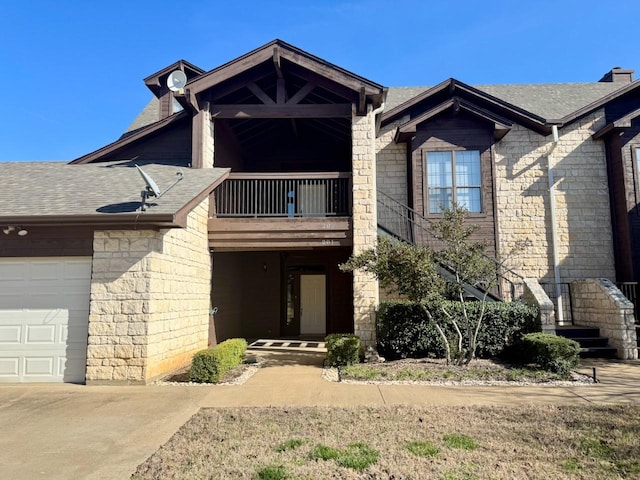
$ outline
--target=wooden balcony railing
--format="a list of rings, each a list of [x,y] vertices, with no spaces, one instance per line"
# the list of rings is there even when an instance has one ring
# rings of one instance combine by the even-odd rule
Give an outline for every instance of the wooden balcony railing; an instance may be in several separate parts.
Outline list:
[[[351,216],[351,174],[347,172],[322,172],[320,173],[232,173],[226,181],[214,191],[215,203],[215,217],[314,217]]]

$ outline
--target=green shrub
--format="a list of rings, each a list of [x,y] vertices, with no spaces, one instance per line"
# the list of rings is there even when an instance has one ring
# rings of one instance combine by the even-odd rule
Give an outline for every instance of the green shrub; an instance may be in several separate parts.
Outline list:
[[[522,341],[523,346],[522,351],[525,361],[538,364],[542,368],[563,375],[568,375],[569,371],[579,365],[579,358],[580,346],[576,341],[563,337],[551,334],[539,333],[531,333],[523,336]]]
[[[382,302],[377,317],[378,352],[388,359],[429,357],[434,358],[444,358],[445,350],[438,332],[428,320],[420,305],[409,302]],[[520,302],[491,302],[486,304],[484,316],[479,334],[476,355],[481,358],[489,358],[499,356],[506,348],[515,343],[525,333],[539,331],[540,327],[537,318],[538,310]],[[457,339],[454,327],[444,314],[438,304],[430,304],[426,306],[444,330],[449,339]],[[440,303],[456,319],[463,333],[466,333],[466,325],[459,302],[448,301]],[[481,302],[466,302],[466,307],[470,318],[477,318],[481,308]]]
[[[247,343],[244,339],[237,338],[227,340],[213,347],[198,352],[194,355],[189,375],[191,381],[201,383],[215,383],[219,381],[223,374],[241,364],[247,347]]]
[[[359,337],[352,334],[330,334],[325,339],[327,351],[327,361],[330,366],[342,366],[354,364],[359,362],[359,355],[361,344]]]

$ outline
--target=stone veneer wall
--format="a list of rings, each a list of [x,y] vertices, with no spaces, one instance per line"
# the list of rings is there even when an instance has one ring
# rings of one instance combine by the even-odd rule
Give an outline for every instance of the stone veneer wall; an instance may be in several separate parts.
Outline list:
[[[201,168],[209,168],[213,167],[214,161],[214,121],[211,116],[208,104],[206,107],[195,114],[192,120],[192,164],[196,166],[201,159]]]
[[[537,307],[539,310],[539,319],[542,333],[555,334],[555,311],[553,303],[549,298],[542,287],[536,279],[524,279],[524,290],[522,299],[526,304]]]
[[[377,168],[376,183],[378,190],[383,192],[405,205],[408,205],[407,143],[402,143],[396,144],[393,139],[398,126],[409,120],[407,116],[381,128],[376,139],[376,156]]]
[[[608,338],[611,345],[617,349],[618,357],[622,359],[638,359],[634,311],[634,306],[620,291],[612,282],[606,279],[585,279],[571,283],[572,306],[574,322],[579,325],[599,328],[601,335]]]
[[[558,246],[562,281],[568,281],[590,277],[603,277],[614,278],[615,274],[604,143],[591,139],[591,134],[604,125],[604,111],[600,110],[560,129],[559,143],[553,155],[555,169]],[[533,245],[514,260],[513,267],[526,277],[541,279],[553,279],[553,259],[551,247],[550,211],[546,153],[551,145],[551,136],[544,137],[519,125],[514,125],[512,129],[495,147],[497,218],[500,253],[507,254],[519,240],[530,239]]]
[[[211,273],[207,231],[208,199],[205,199],[188,215],[187,228],[152,230],[112,230],[95,232],[87,359],[87,383],[143,383],[188,364],[194,352],[207,347],[208,335]]]
[[[369,107],[368,115],[362,116],[356,116],[354,111],[352,119],[352,173],[353,195],[353,253],[357,254],[376,245],[377,236],[376,197],[376,172],[374,142],[374,119]],[[355,271],[353,275],[354,297],[354,333],[360,337],[365,346],[375,346],[375,312],[378,302],[378,283],[373,276],[361,271]]]

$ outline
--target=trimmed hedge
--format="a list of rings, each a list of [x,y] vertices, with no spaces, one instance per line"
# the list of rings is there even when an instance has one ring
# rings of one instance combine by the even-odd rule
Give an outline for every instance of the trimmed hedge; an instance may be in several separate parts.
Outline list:
[[[246,340],[239,338],[235,338],[224,341],[213,347],[198,352],[194,355],[189,375],[191,381],[201,383],[217,383],[224,373],[241,364],[247,347]]]
[[[580,347],[579,343],[571,339],[551,334],[539,333],[531,333],[523,336],[522,340],[523,350],[527,362],[538,364],[542,368],[563,375],[568,375],[568,373],[579,365],[579,359]]]
[[[444,358],[445,350],[438,332],[429,321],[420,305],[410,302],[382,302],[377,317],[378,352],[388,359],[409,358]],[[478,337],[476,356],[480,358],[490,358],[498,356],[507,348],[519,340],[523,334],[539,331],[538,310],[520,302],[496,302],[486,304],[484,317]],[[457,336],[454,328],[437,304],[428,305],[429,310],[442,326],[452,345],[457,344]],[[458,324],[465,335],[466,326],[462,313],[462,308],[459,302],[447,301],[441,303],[457,320]],[[481,308],[481,302],[466,302],[466,308],[471,318],[477,318]]]
[[[359,362],[359,355],[361,346],[361,342],[358,336],[351,334],[331,334],[325,337],[327,352],[327,361],[330,366],[344,366],[353,364]]]

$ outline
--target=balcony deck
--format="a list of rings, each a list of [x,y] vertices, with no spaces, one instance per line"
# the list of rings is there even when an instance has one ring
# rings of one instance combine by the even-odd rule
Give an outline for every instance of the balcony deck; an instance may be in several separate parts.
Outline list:
[[[217,250],[318,248],[351,246],[353,242],[351,212],[351,174],[342,172],[307,172],[303,173],[234,173],[213,193],[211,207],[212,216],[208,221],[209,245]]]

